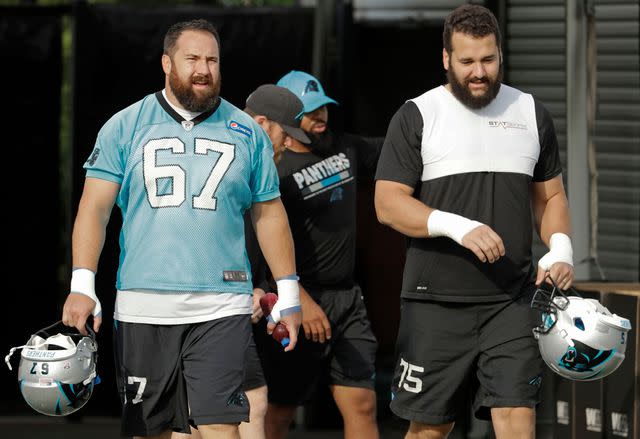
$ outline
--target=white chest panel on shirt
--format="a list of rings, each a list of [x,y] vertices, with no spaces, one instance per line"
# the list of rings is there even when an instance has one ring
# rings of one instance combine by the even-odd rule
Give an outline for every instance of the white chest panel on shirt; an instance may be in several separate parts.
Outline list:
[[[412,100],[417,106],[424,120],[421,151],[423,163],[422,182],[446,176],[472,172],[494,172],[517,173],[533,176],[533,172],[540,153],[540,147],[534,101],[531,95],[519,91],[503,84],[497,97],[486,107],[476,110],[469,109],[461,103],[443,86],[434,89]]]

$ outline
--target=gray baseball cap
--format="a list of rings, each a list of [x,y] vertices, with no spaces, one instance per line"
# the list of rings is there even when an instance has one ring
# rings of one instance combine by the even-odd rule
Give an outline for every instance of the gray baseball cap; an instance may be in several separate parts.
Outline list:
[[[249,96],[246,101],[246,107],[254,113],[258,115],[263,115],[268,119],[276,122],[281,125],[284,131],[293,138],[305,144],[311,143],[310,139],[300,127],[300,123],[303,116],[303,105],[300,99],[297,98],[295,94],[285,88],[271,84],[265,84],[260,86],[253,92]]]

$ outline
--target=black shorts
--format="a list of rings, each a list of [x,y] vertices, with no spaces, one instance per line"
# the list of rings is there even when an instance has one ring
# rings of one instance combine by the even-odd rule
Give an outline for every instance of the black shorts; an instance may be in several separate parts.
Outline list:
[[[397,362],[392,385],[392,400],[390,406],[394,413],[404,419],[430,425],[450,423],[467,414],[469,398],[473,398],[473,408],[476,418],[489,420],[491,407],[535,407],[539,401],[542,371],[542,362],[537,344],[532,334],[532,328],[538,324],[537,313],[531,309],[527,297],[514,301],[479,303],[426,302],[403,299],[396,351]]]
[[[249,405],[243,390],[246,357],[251,338],[251,323],[248,315],[237,315],[200,323],[177,325],[159,325],[115,322],[115,348],[117,384],[123,405],[122,420],[122,436],[152,436],[168,430],[190,433],[189,422],[199,425],[247,422],[249,418]]]
[[[266,385],[266,382],[255,342],[252,336],[246,356],[245,371],[245,378],[243,386],[243,390],[246,391],[252,390]],[[252,325],[255,332],[255,325]]]
[[[360,288],[355,287],[349,290],[326,291],[314,297],[329,319],[332,330],[332,339],[324,343],[320,343],[307,340],[301,327],[297,345],[292,352],[284,352],[282,346],[266,334],[264,318],[256,332],[256,341],[261,358],[268,387],[268,402],[285,405],[299,405],[309,400],[320,382],[330,384],[373,389],[374,385],[377,342],[371,328]]]

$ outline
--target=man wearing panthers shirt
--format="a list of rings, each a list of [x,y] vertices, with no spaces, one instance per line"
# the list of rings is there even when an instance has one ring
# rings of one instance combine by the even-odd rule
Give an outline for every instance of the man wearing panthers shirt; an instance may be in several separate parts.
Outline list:
[[[502,84],[502,56],[498,23],[489,9],[476,5],[463,5],[452,12],[445,20],[443,62],[449,82],[405,103],[392,118],[377,169],[375,204],[379,220],[409,237],[402,289],[402,312],[396,351],[398,356],[392,387],[391,411],[411,422],[406,438],[446,438],[466,404],[464,399],[473,393],[475,417],[491,419],[498,439],[535,438],[535,406],[539,401],[542,361],[531,331],[535,316],[529,305],[534,288],[550,276],[562,290],[572,285],[573,273],[568,204],[563,187],[557,141],[551,117],[545,108],[530,95]],[[532,213],[540,236],[551,249],[540,261],[537,270],[532,261]]]
[[[312,144],[304,145],[290,136],[285,141],[286,148],[277,167],[280,179],[280,189],[294,239],[298,271],[301,287],[304,332],[296,351],[284,353],[272,340],[257,341],[259,349],[263,349],[263,366],[268,385],[269,404],[266,419],[267,438],[285,438],[297,406],[308,401],[319,384],[327,383],[344,421],[345,438],[378,438],[374,386],[374,366],[377,343],[367,316],[361,291],[354,279],[356,216],[356,181],[359,172],[373,174],[383,139],[370,139],[329,131],[327,105],[337,103],[325,94],[321,84],[316,78],[304,72],[292,71],[279,80],[278,85],[287,88],[300,98],[304,106],[301,127],[311,138]]]

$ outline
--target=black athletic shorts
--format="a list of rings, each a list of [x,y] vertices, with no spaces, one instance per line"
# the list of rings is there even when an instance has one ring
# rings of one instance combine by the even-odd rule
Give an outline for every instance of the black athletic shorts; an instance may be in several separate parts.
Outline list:
[[[402,300],[401,318],[396,350],[397,363],[392,384],[392,400],[390,406],[394,413],[404,419],[430,425],[449,423],[466,414],[469,397],[473,398],[473,407],[476,418],[489,420],[491,407],[535,407],[539,400],[542,371],[542,362],[537,344],[532,334],[532,328],[538,324],[539,315],[531,309],[527,297],[518,300],[487,303],[463,303]]]
[[[319,382],[338,385],[373,389],[374,385],[377,342],[371,328],[360,288],[356,286],[349,290],[337,290],[325,291],[313,297],[326,314],[330,322],[332,330],[332,339],[324,343],[320,343],[307,340],[301,326],[298,338],[298,343],[293,351],[284,352],[282,346],[267,335],[264,329],[264,318],[256,333],[256,341],[263,364],[264,372],[268,386],[268,398],[271,403],[286,405],[299,405],[309,400]]]
[[[177,325],[161,325],[115,322],[114,341],[118,390],[123,404],[122,419],[122,436],[152,436],[168,430],[190,433],[189,422],[199,425],[249,422],[249,404],[243,390],[247,352],[251,338],[251,323],[248,315],[236,315],[201,323]]]
[[[252,390],[266,385],[266,382],[254,338],[252,337],[246,356],[245,371],[245,379],[243,385],[243,390],[246,391]],[[252,325],[255,334],[257,325]],[[266,331],[266,327],[261,326],[262,331]]]

